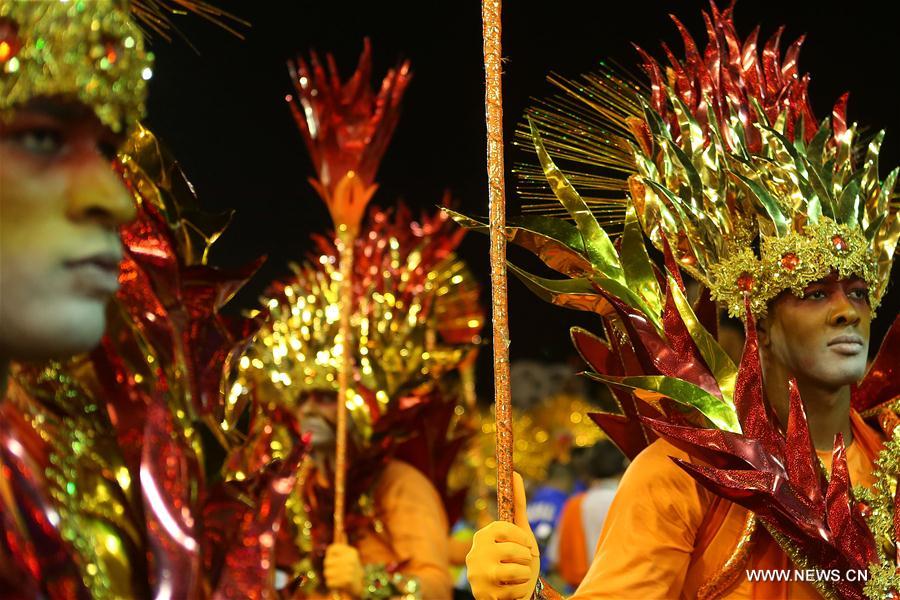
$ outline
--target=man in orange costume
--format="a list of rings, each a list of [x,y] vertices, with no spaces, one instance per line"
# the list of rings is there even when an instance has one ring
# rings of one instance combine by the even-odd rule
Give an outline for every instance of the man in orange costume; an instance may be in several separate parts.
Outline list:
[[[851,408],[853,389],[866,375],[872,313],[886,288],[898,232],[897,216],[886,201],[894,182],[890,176],[884,188],[878,181],[877,163],[866,162],[868,189],[857,192],[869,215],[884,215],[878,236],[864,237],[868,216],[835,210],[832,190],[803,188],[803,177],[829,172],[840,196],[856,166],[848,154],[829,162],[823,156],[848,151],[854,130],[847,128],[842,100],[835,109],[833,131],[826,122],[820,129],[824,150],[804,145],[811,139],[798,123],[814,126],[796,68],[796,44],[782,69],[769,63],[778,38],[766,46],[766,88],[759,83],[755,33],[743,46],[737,39],[730,10],[719,12],[713,4],[709,26],[710,48],[701,56],[679,21],[689,56],[684,66],[672,56],[667,75],[644,53],[645,66],[656,94],[644,102],[646,119],[624,110],[617,127],[630,133],[633,158],[623,164],[636,173],[627,181],[632,201],[625,236],[636,212],[644,232],[667,255],[668,295],[651,302],[656,279],[622,272],[626,252],[632,261],[641,257],[627,239],[616,250],[598,227],[589,231],[595,248],[607,243],[606,255],[587,255],[591,265],[608,279],[596,278],[607,302],[612,297],[630,336],[651,339],[635,329],[664,306],[666,318],[690,312],[671,297],[680,265],[705,285],[736,316],[746,316],[748,340],[740,372],[757,398],[760,385],[771,412],[765,425],[778,434],[788,425],[792,378],[805,408],[811,444],[829,472],[836,435],[844,439],[850,484],[871,487],[875,460],[885,439]],[[804,581],[751,581],[747,574],[752,569],[795,569],[792,562],[762,526],[751,532],[755,516],[711,492],[688,474],[699,461],[669,442],[659,438],[639,453],[627,470],[608,515],[592,564],[572,599],[673,598],[818,598],[814,586]],[[478,600],[531,598],[538,580],[538,551],[524,514],[525,498],[520,478],[515,478],[515,523],[495,522],[476,533],[467,561],[472,591]],[[668,320],[650,363],[670,381],[693,382],[691,395],[698,397],[715,386],[693,377],[680,360],[665,363],[664,355],[692,358],[690,342],[673,351],[678,333]],[[573,206],[579,198],[550,160],[539,137],[534,144],[552,187],[568,192],[558,197]],[[642,104],[613,78],[595,84],[607,97]],[[628,386],[674,399],[687,397],[674,388],[660,389],[652,377]],[[739,106],[750,95],[757,124],[728,118],[728,107]],[[728,64],[730,76],[718,97],[710,87],[719,64]],[[778,144],[791,144],[783,162],[769,151]],[[691,106],[694,80],[708,96]],[[642,321],[629,321],[625,307],[638,307]],[[615,335],[607,335],[607,352],[615,353]],[[711,151],[692,162],[690,153],[705,148]],[[537,585],[538,598],[555,594]],[[758,363],[762,381],[749,375]],[[583,237],[588,229],[573,216]],[[690,331],[694,343],[705,338]],[[623,136],[614,143],[630,147]],[[689,463],[685,470],[671,458]]]
[[[687,454],[661,438],[641,453],[626,471],[609,512],[592,564],[571,600],[639,598],[703,598],[702,587],[716,577],[742,536],[748,511],[713,495],[675,464],[670,456],[690,460]],[[771,304],[769,318],[759,323],[760,353],[764,370],[766,395],[782,422],[786,424],[788,372],[797,378],[809,416],[810,432],[822,462],[830,469],[833,436],[840,432],[848,442],[847,455],[853,484],[871,486],[873,463],[883,438],[850,409],[850,386],[865,374],[871,315],[866,286],[861,280],[831,277],[809,285],[800,299],[787,291]],[[477,533],[468,559],[469,579],[476,598],[530,598],[538,574],[536,548],[526,519],[517,521],[517,525],[497,521]],[[819,598],[818,592],[806,582],[749,582],[741,572],[737,583],[727,591],[727,598]],[[788,558],[767,534],[755,542],[745,569],[793,569]],[[524,504],[523,487],[516,485],[517,512]]]

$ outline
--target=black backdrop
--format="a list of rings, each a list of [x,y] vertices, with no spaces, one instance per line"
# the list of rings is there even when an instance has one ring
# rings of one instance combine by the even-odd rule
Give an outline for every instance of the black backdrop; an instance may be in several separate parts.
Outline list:
[[[179,41],[154,43],[157,63],[151,86],[148,124],[178,156],[207,210],[237,210],[233,224],[217,245],[211,262],[231,266],[267,253],[268,262],[230,309],[250,308],[268,282],[286,272],[286,262],[302,257],[310,249],[309,234],[329,227],[327,212],[305,180],[313,171],[283,98],[290,90],[285,59],[313,48],[334,53],[345,78],[355,66],[365,35],[372,39],[376,78],[402,57],[410,58],[415,75],[406,97],[403,115],[378,176],[381,186],[373,202],[388,206],[401,197],[415,207],[435,206],[445,189],[451,190],[465,212],[483,214],[487,211],[484,141],[480,6],[476,0],[432,2],[393,1],[219,0],[219,4],[251,22],[242,41],[196,19],[181,19],[179,27],[198,52]],[[504,13],[505,119],[508,140],[529,99],[552,91],[544,77],[552,70],[571,76],[593,69],[601,58],[613,58],[627,65],[636,64],[632,41],[659,55],[658,40],[665,40],[680,53],[680,39],[666,13],[676,12],[702,45],[705,35],[699,11],[708,5],[698,0],[617,2],[558,0],[543,2],[507,2]],[[813,74],[811,93],[816,114],[825,115],[841,92],[850,91],[849,119],[888,131],[882,158],[883,171],[900,161],[900,110],[897,81],[900,51],[896,20],[888,17],[881,2],[851,2],[743,0],[735,11],[741,37],[761,23],[763,40],[780,24],[786,25],[784,44],[807,32],[799,67]],[[512,357],[562,362],[572,355],[566,329],[573,324],[592,325],[590,316],[545,305],[512,278],[510,282]],[[461,252],[482,282],[488,281],[487,242],[473,234],[464,241]],[[878,341],[900,305],[900,290],[892,289],[880,313],[873,342]],[[479,379],[481,396],[491,397],[490,348],[484,348]],[[508,166],[522,155],[510,146],[506,156]],[[509,193],[510,213],[516,211],[516,197]]]

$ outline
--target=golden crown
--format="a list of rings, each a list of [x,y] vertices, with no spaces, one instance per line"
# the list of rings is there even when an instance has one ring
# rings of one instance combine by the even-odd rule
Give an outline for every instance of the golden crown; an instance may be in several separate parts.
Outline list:
[[[101,122],[116,132],[127,131],[144,115],[148,79],[152,76],[152,53],[145,51],[143,34],[131,17],[128,4],[121,0],[59,0],[34,2],[2,0],[0,4],[0,115],[37,97],[71,97],[92,108]]]

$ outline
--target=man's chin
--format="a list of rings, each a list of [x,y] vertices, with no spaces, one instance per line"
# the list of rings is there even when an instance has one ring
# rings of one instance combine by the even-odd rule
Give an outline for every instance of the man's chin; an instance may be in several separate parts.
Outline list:
[[[64,358],[93,350],[99,343],[104,333],[106,324],[104,305],[100,303],[78,302],[79,306],[68,306],[49,316],[23,314],[12,328],[3,327],[2,338],[5,353],[15,360],[35,361]]]
[[[865,363],[859,364],[859,361],[853,360],[851,361],[837,361],[824,365],[820,372],[819,377],[810,377],[814,380],[817,379],[828,387],[835,389],[856,384],[865,376],[866,371],[866,367]]]

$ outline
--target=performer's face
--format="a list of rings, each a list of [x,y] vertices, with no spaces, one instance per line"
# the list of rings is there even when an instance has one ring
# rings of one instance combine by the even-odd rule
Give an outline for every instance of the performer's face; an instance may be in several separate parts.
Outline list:
[[[858,278],[839,279],[835,274],[807,285],[801,299],[788,291],[783,293],[770,304],[768,317],[760,321],[760,342],[768,359],[779,363],[801,383],[805,381],[832,390],[858,382],[866,372],[871,320],[871,310],[866,283]]]
[[[105,304],[117,288],[118,266],[122,253],[117,227],[135,217],[131,195],[111,165],[122,139],[100,124],[91,111],[83,105],[51,100],[37,100],[0,120],[0,301],[0,359],[40,359],[71,354],[91,349],[99,340],[105,327]]]
[[[335,427],[337,411],[337,395],[334,391],[314,390],[315,391],[304,392],[300,399],[300,428],[302,433],[310,435],[310,441],[314,449],[320,451],[325,451],[333,449],[335,444]]]

